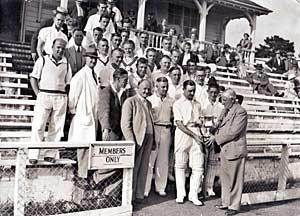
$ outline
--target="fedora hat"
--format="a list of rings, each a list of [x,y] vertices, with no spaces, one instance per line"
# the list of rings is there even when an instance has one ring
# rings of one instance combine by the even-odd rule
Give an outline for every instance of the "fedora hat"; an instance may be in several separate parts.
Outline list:
[[[84,54],[82,55],[85,56],[91,57],[95,58],[98,58],[98,55],[97,50],[95,46],[88,46],[85,50]]]
[[[263,69],[263,65],[261,64],[256,64],[255,67],[257,70],[262,70]]]

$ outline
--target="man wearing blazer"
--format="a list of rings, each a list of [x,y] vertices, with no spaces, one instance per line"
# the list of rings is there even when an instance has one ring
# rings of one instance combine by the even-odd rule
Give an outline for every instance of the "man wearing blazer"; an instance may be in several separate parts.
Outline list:
[[[101,103],[99,106],[99,118],[101,126],[103,132],[102,136],[102,140],[104,141],[121,140],[123,136],[120,123],[121,119],[121,109],[124,102],[129,96],[129,89],[124,90],[128,82],[128,73],[125,69],[119,68],[113,74],[113,82],[108,86],[100,91],[100,95],[99,96]]]
[[[73,36],[75,44],[69,48],[68,49],[66,53],[66,56],[71,67],[73,77],[85,64],[85,59],[83,55],[85,52],[85,48],[82,47],[82,43],[84,35],[82,30],[78,28],[75,28],[73,31]]]
[[[148,169],[149,160],[151,152],[154,146],[154,129],[151,103],[146,99],[150,95],[151,89],[151,82],[148,80],[141,80],[138,85],[137,95],[127,99],[124,104],[122,109],[121,124],[121,128],[123,133],[126,140],[135,141],[135,161],[133,173],[133,201],[141,201],[144,197],[146,181]]]
[[[189,42],[185,42],[183,48],[184,46],[184,51],[185,52],[181,53],[179,60],[179,63],[178,63],[180,66],[187,65],[187,61],[190,59],[191,59],[197,63],[199,63],[199,59],[197,55],[192,52],[191,51],[191,43]]]
[[[222,103],[224,108],[221,114],[220,120],[215,137],[211,137],[211,140],[215,141],[221,148],[221,167],[220,171],[222,194],[221,193],[222,205],[215,206],[220,209],[227,209],[225,215],[233,215],[237,214],[240,208],[244,180],[245,166],[245,162],[247,154],[246,133],[248,118],[247,112],[241,105],[236,102],[236,93],[231,89],[227,89],[222,95]]]
[[[270,59],[266,64],[271,68],[274,73],[276,73],[283,74],[285,71],[285,67],[284,60],[283,60],[281,55],[281,51],[277,50],[275,53],[275,56]]]

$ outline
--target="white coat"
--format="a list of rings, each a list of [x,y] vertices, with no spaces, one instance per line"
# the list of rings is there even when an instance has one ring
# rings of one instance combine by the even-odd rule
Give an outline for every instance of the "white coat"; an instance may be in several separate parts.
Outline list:
[[[69,109],[71,113],[75,115],[72,120],[70,127],[69,134],[69,141],[95,141],[98,124],[98,112],[99,100],[98,102],[99,95],[98,88],[97,84],[93,78],[92,69],[85,65],[71,80],[69,96]]]

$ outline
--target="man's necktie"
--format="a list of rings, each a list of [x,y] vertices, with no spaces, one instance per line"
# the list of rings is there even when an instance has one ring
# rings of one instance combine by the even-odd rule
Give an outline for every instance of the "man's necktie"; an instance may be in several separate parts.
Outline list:
[[[93,78],[96,83],[97,84],[98,84],[97,79],[97,77],[93,69],[92,72]]]

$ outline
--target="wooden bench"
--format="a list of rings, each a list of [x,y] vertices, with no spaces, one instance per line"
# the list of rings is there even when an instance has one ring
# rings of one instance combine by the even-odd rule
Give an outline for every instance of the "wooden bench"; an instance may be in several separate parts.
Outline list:
[[[21,89],[28,89],[28,75],[24,74],[19,74],[12,72],[0,72],[0,88],[4,89],[6,94],[15,95],[21,95]],[[26,81],[27,81],[27,83],[23,82]]]

